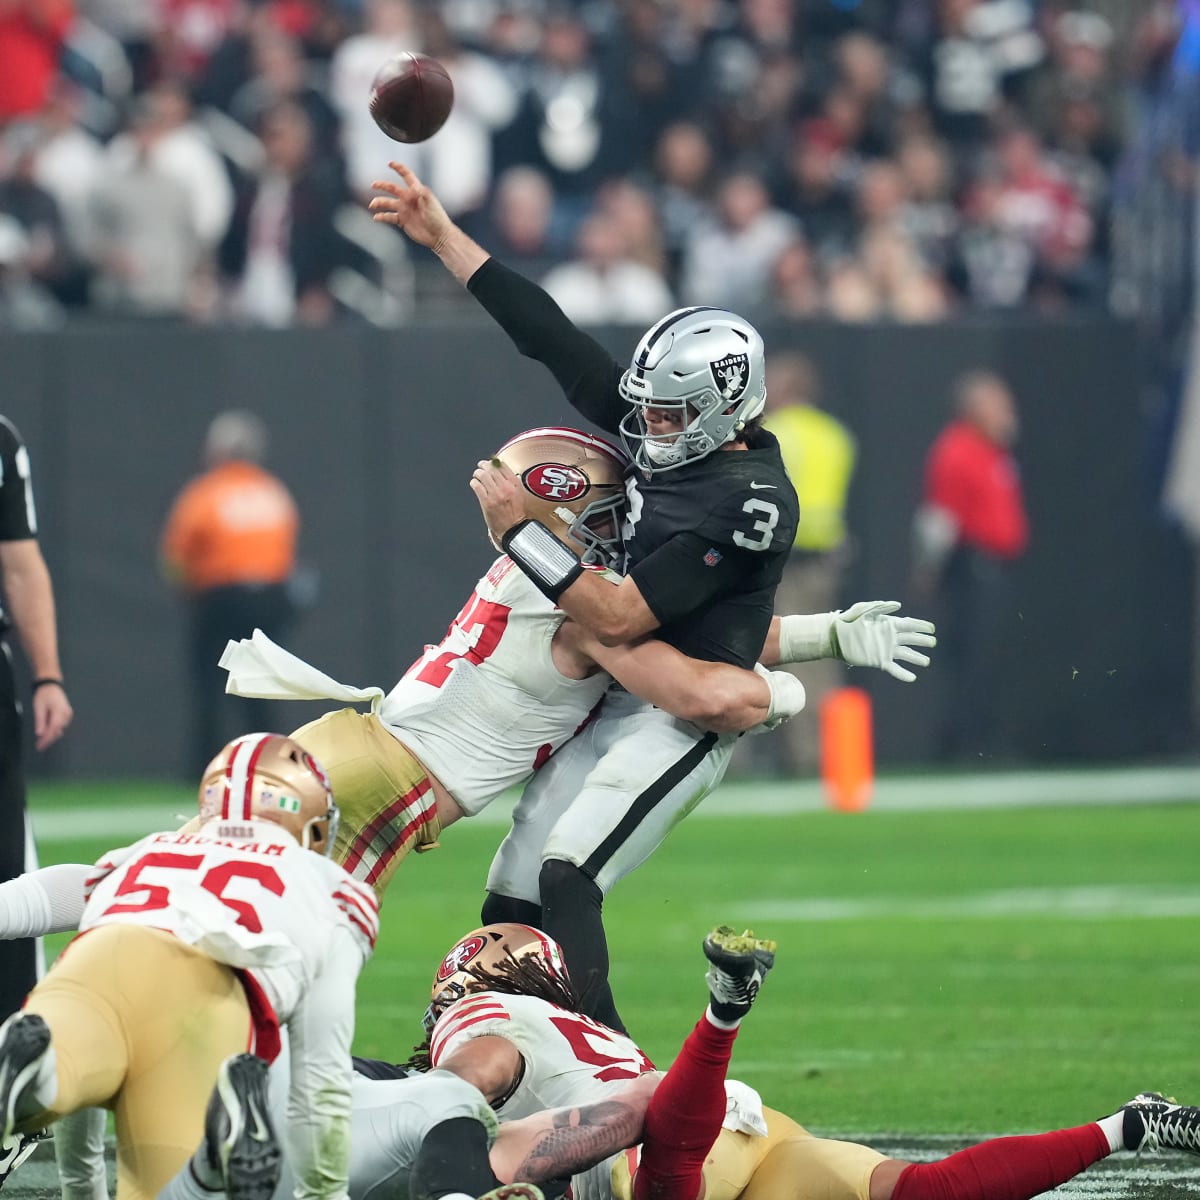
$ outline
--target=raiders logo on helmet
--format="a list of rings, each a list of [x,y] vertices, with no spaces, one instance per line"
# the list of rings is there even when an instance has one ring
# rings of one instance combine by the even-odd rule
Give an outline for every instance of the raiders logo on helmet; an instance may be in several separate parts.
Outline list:
[[[477,957],[487,944],[484,938],[478,935],[470,935],[455,945],[443,960],[436,974],[436,982],[443,983],[468,965],[473,959]]]
[[[539,498],[558,503],[571,503],[585,494],[591,485],[586,475],[576,467],[558,463],[539,463],[526,470],[521,477],[526,488]]]
[[[710,363],[710,369],[722,398],[731,403],[739,399],[746,389],[749,379],[749,359],[747,354],[730,354]]]

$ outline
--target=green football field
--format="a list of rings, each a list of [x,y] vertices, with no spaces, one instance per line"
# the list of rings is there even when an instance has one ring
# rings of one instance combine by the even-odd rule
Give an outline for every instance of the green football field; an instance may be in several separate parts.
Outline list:
[[[709,926],[724,921],[778,939],[778,964],[740,1036],[732,1072],[814,1131],[934,1148],[931,1155],[984,1136],[1076,1125],[1112,1111],[1140,1089],[1155,1089],[1200,1103],[1200,867],[1200,770],[1162,770],[884,779],[869,810],[852,815],[827,810],[814,784],[730,784],[678,828],[652,861],[617,887],[606,906],[616,996],[626,1024],[654,1061],[665,1067],[706,1002],[700,941]],[[387,897],[377,952],[360,981],[356,1049],[365,1055],[403,1059],[416,1039],[433,969],[457,936],[477,924],[486,866],[503,832],[501,812],[447,830],[441,849],[405,862]],[[133,787],[36,787],[32,798],[43,863],[84,860],[193,810],[188,790],[140,784]],[[1159,1188],[1160,1166],[1095,1181],[1087,1195],[1200,1195],[1200,1160]]]

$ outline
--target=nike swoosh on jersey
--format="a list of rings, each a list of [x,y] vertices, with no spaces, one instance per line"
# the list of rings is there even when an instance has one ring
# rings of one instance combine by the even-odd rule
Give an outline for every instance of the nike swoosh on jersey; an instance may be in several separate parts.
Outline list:
[[[752,481],[749,485],[752,490],[761,490],[766,489],[777,490],[777,485],[763,484]]]

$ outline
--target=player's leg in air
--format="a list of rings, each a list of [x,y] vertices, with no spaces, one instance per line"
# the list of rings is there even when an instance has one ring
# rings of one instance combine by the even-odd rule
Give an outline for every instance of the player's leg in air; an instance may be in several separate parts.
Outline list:
[[[710,994],[710,1003],[652,1097],[644,1121],[641,1162],[634,1179],[633,1200],[699,1200],[706,1157],[720,1133],[727,1109],[725,1078],[737,1033],[775,959],[775,942],[756,938],[750,930],[740,935],[727,926],[719,926],[707,936],[702,947],[710,964],[706,976]]]

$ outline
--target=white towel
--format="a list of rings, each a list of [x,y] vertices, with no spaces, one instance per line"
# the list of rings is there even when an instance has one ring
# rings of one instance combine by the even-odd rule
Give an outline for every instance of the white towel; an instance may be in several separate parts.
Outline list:
[[[768,1130],[760,1095],[751,1087],[739,1081],[726,1079],[725,1087],[727,1102],[726,1115],[723,1122],[723,1127],[735,1131],[756,1136],[767,1136]]]
[[[312,700],[324,699],[348,702],[370,701],[375,712],[385,694],[380,687],[357,688],[340,683],[271,641],[261,630],[256,628],[251,638],[228,642],[218,664],[228,672],[225,692],[237,696],[269,699]]]

